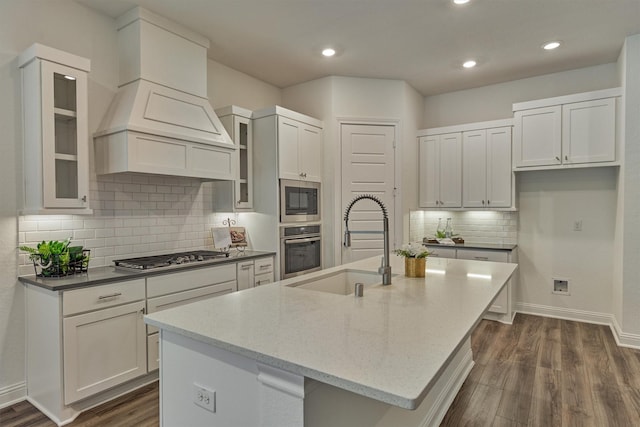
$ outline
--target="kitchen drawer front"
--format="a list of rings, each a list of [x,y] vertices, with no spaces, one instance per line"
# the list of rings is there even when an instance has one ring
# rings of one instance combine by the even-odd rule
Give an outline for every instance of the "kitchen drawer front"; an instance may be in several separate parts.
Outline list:
[[[444,248],[438,247],[436,248],[432,247],[428,247],[429,255],[429,257],[452,258],[456,258],[456,249],[454,248]]]
[[[159,369],[159,333],[155,333],[147,337],[147,371],[150,372]]]
[[[508,252],[502,251],[498,251],[476,250],[459,249],[457,252],[457,259],[476,260],[482,261],[503,262],[508,262],[509,255]]]
[[[272,272],[269,273],[255,274],[255,286],[258,286],[266,284],[271,283],[274,281],[274,276]]]
[[[207,268],[202,268],[186,271],[155,276],[147,278],[147,298],[151,298],[172,293],[194,289],[210,285],[236,280],[236,263],[231,263],[226,265]]]
[[[236,291],[236,279],[223,283],[171,294],[153,298],[147,299],[147,312],[148,314],[179,306]],[[159,330],[155,327],[147,324],[147,333],[152,334]]]
[[[68,291],[63,292],[63,314],[64,316],[106,308],[145,299],[145,278],[121,282]]]
[[[255,272],[256,276],[265,273],[270,273],[274,271],[274,262],[273,257],[268,257],[264,258],[260,258],[255,260]]]

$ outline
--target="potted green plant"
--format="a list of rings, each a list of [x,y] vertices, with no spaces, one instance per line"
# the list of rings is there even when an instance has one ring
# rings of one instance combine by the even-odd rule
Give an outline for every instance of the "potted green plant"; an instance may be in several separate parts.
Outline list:
[[[70,254],[68,249],[71,239],[69,238],[63,241],[51,240],[53,241],[43,241],[37,245],[35,249],[25,245],[18,248],[28,253],[30,259],[34,264],[35,273],[45,277],[54,277],[63,276],[69,273]],[[42,270],[38,274],[38,266]]]
[[[402,246],[402,248],[394,250],[394,253],[405,258],[405,275],[408,277],[425,277],[426,263],[426,259],[430,253],[425,246],[419,243],[410,243]]]

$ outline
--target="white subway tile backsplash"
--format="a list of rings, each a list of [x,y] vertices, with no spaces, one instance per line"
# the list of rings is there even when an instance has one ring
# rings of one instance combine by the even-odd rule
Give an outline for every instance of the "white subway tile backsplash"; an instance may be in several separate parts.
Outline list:
[[[409,222],[409,236],[411,241],[421,241],[425,237],[435,236],[439,218],[442,218],[442,227],[446,225],[447,218],[451,218],[454,234],[459,234],[466,242],[475,243],[508,244],[517,244],[518,213],[509,211],[505,212],[491,211],[411,211]]]
[[[155,254],[176,250],[192,250],[212,247],[210,230],[216,220],[212,204],[214,187],[211,183],[185,178],[138,174],[118,174],[94,177],[90,183],[91,195],[91,206],[95,213],[91,216],[76,215],[36,216],[32,215],[19,217],[19,243],[34,247],[43,240],[63,240],[72,236],[72,245],[82,245],[91,250],[90,267],[110,265],[114,259]],[[19,274],[33,274],[33,267],[27,256],[22,253],[19,257]],[[219,222],[233,214],[220,214]]]

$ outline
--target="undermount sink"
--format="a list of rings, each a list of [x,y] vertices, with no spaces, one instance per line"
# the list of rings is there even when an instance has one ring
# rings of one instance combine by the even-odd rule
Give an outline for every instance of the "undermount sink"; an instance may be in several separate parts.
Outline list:
[[[373,285],[380,285],[382,282],[382,277],[379,273],[375,272],[360,270],[348,269],[334,272],[290,285],[289,286],[302,289],[326,292],[342,295],[354,294],[355,283],[362,283],[365,287]]]

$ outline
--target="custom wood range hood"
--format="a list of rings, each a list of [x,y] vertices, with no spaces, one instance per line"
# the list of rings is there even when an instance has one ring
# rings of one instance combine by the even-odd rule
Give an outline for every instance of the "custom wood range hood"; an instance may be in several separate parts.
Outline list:
[[[120,68],[118,90],[94,137],[97,174],[132,172],[192,177],[208,180],[234,180],[236,148],[207,99],[207,51],[209,40],[165,18],[142,8],[136,7],[117,19]]]

